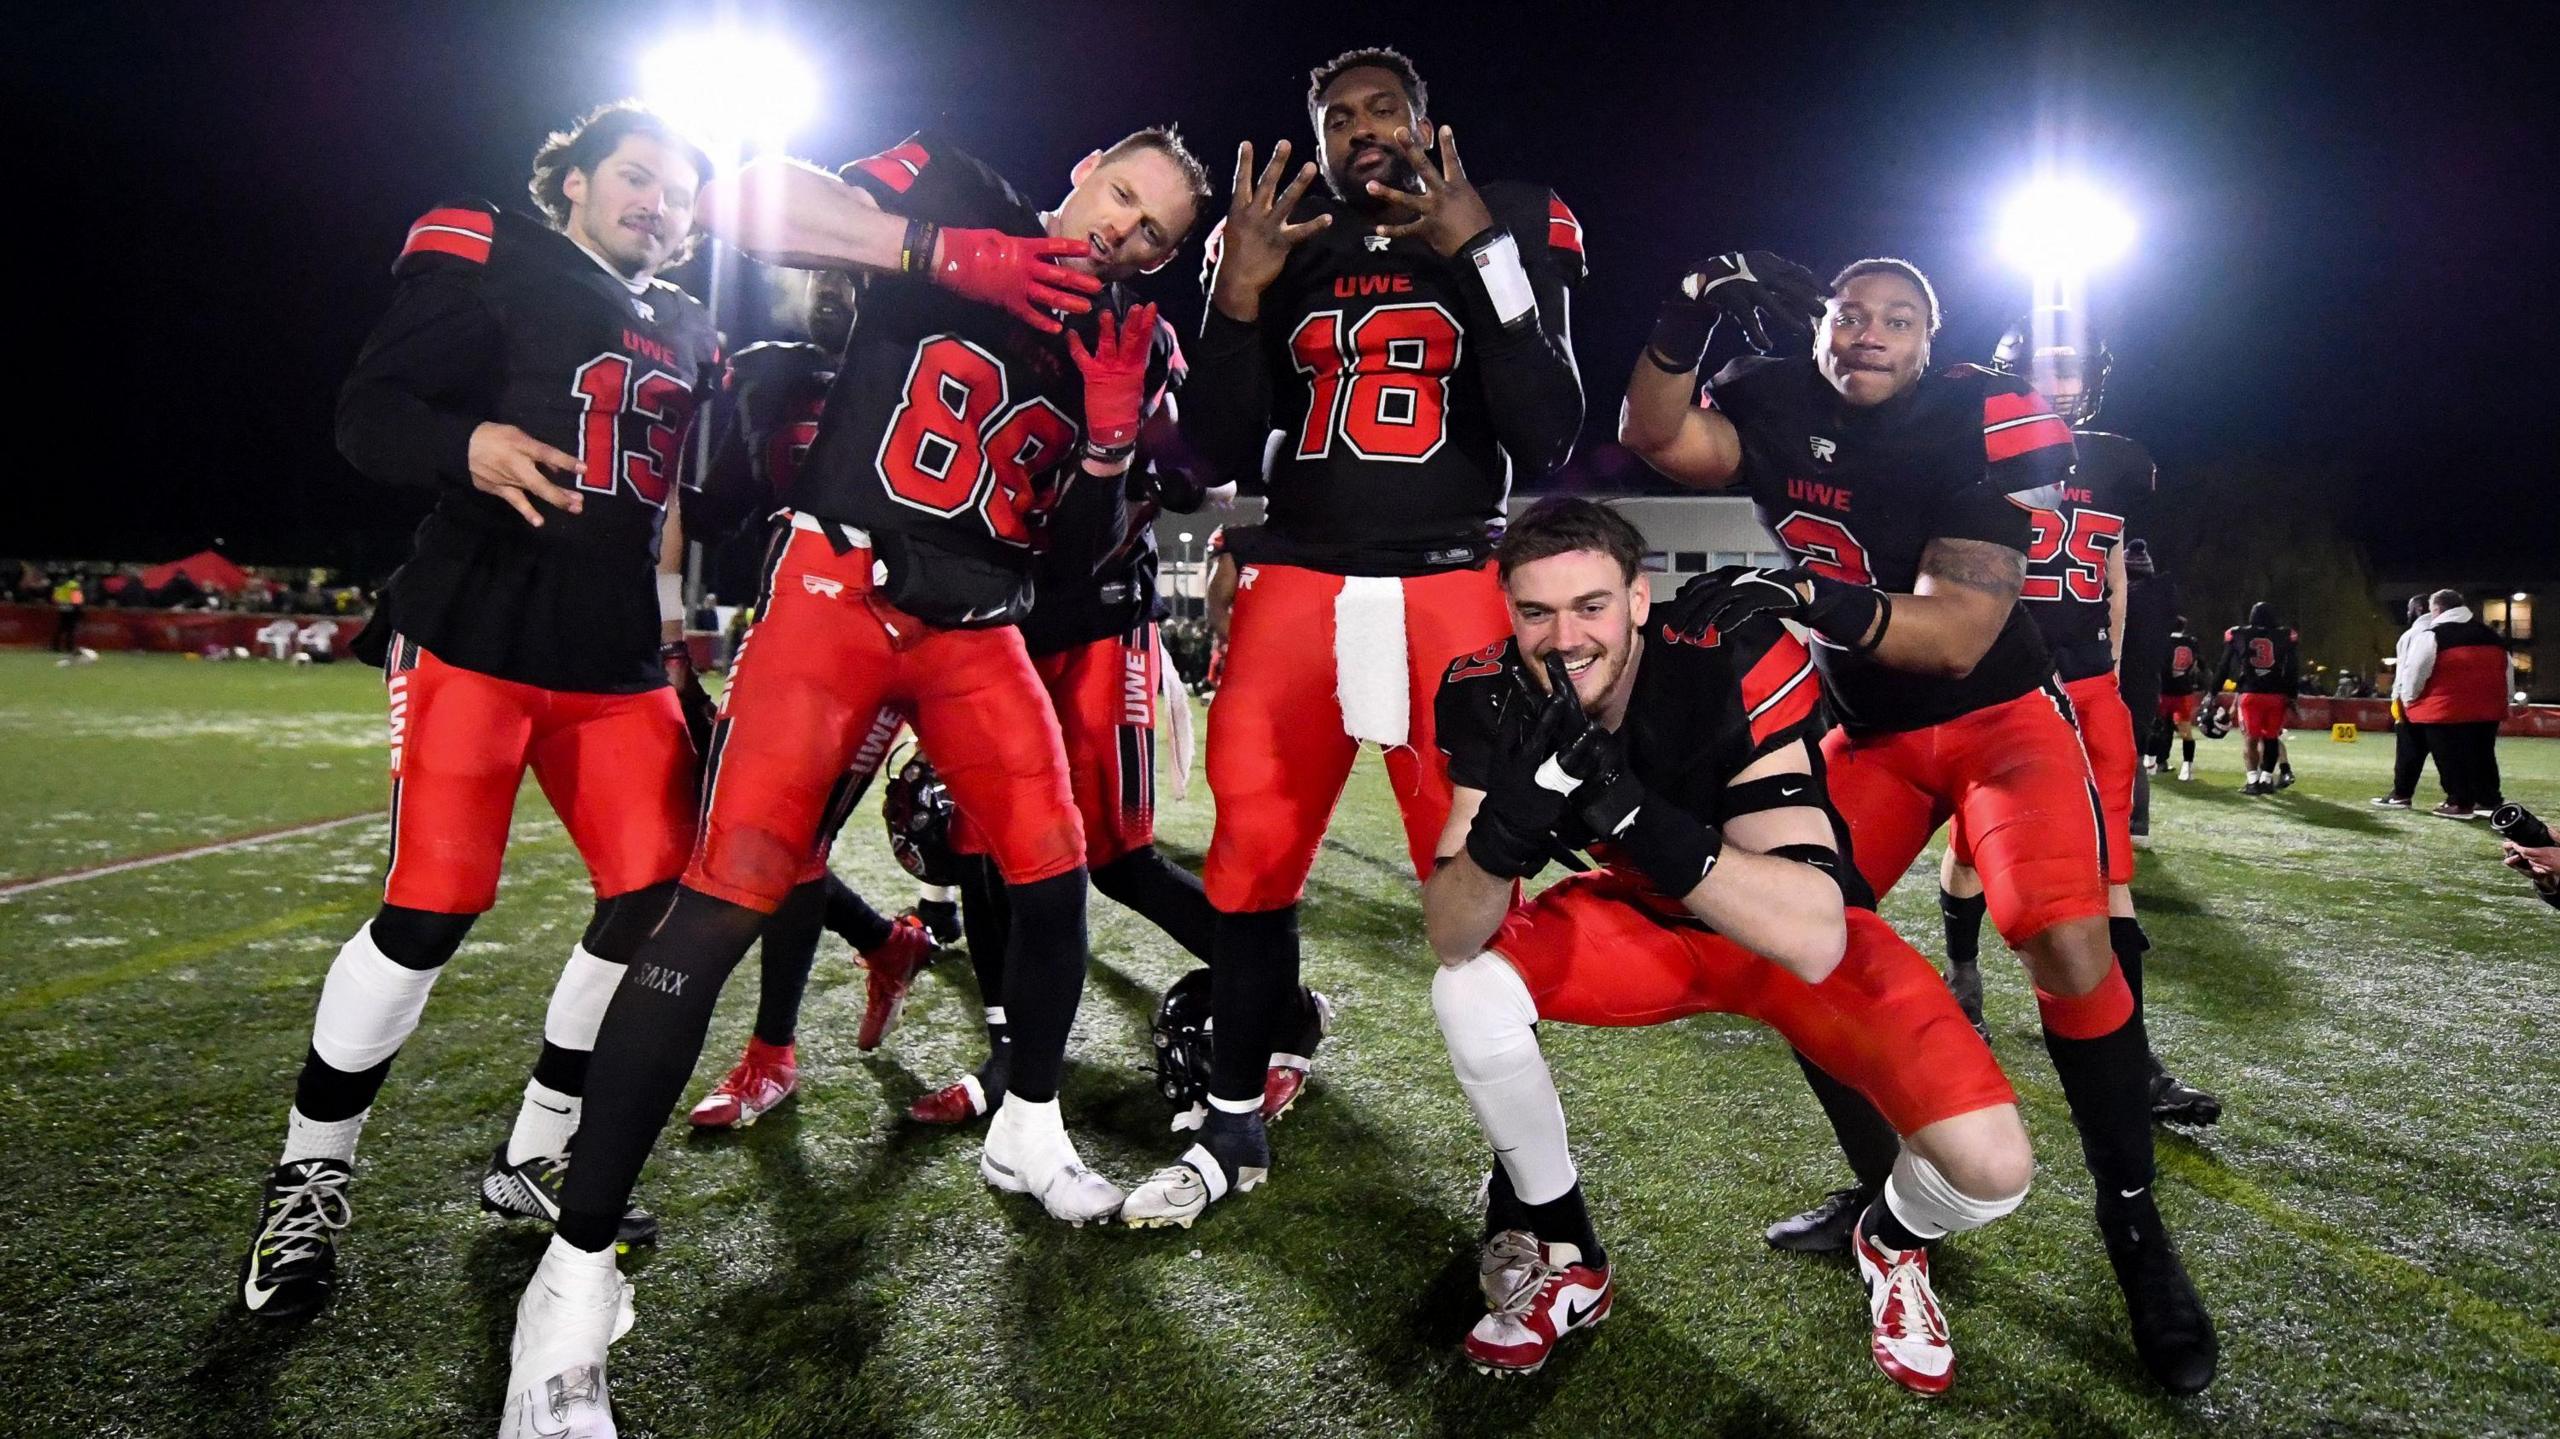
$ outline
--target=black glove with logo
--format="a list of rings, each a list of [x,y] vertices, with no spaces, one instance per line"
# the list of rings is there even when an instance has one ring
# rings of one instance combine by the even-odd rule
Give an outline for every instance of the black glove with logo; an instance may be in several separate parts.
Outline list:
[[[1691,580],[1679,592],[1682,598],[1715,590],[1700,618],[1713,627],[1728,630],[1762,614],[1794,620],[1841,648],[1864,655],[1881,643],[1891,618],[1891,604],[1885,593],[1869,586],[1846,583],[1818,573],[1807,566],[1768,569],[1735,565],[1721,568]]]
[[[1673,374],[1694,370],[1701,363],[1717,323],[1729,319],[1739,325],[1745,341],[1760,354],[1799,353],[1810,348],[1814,321],[1822,314],[1829,291],[1810,271],[1767,250],[1729,252],[1694,263],[1660,309],[1648,353],[1654,363]]]
[[[1556,726],[1571,737],[1555,754],[1551,765],[1574,785],[1566,803],[1596,841],[1614,846],[1661,892],[1676,899],[1685,896],[1700,883],[1722,853],[1722,831],[1653,794],[1630,767],[1622,740],[1614,733],[1587,721],[1559,658],[1550,654],[1547,659],[1553,707],[1569,715]]]
[[[1541,870],[1556,850],[1555,832],[1577,783],[1554,766],[1556,754],[1589,728],[1567,682],[1563,683],[1561,662],[1549,656],[1550,673],[1563,687],[1564,704],[1540,690],[1523,669],[1511,667],[1512,692],[1504,697],[1498,722],[1496,749],[1487,775],[1488,787],[1467,835],[1465,850],[1480,868],[1499,878],[1527,879]]]

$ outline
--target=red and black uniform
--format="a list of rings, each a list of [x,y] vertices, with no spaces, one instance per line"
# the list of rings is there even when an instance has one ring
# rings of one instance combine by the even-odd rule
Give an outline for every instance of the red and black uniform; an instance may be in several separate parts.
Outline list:
[[[1722,936],[1631,868],[1611,864],[1605,842],[1593,851],[1603,867],[1567,878],[1513,912],[1487,946],[1519,971],[1544,1020],[1615,1026],[1654,1024],[1708,1011],[1746,1015],[1773,1026],[1812,1061],[1868,1098],[1902,1135],[1976,1109],[2015,1102],[2009,1083],[1931,965],[1874,914],[1872,897],[1847,858],[1850,834],[1824,798],[1819,681],[1808,647],[1766,616],[1721,632],[1697,618],[1705,594],[1658,605],[1648,619],[1621,735],[1632,769],[1655,798],[1715,824],[1752,809],[1811,804],[1825,808],[1843,861],[1836,870],[1849,908],[1847,952],[1835,973],[1814,985]],[[1509,638],[1449,665],[1437,699],[1438,731],[1456,785],[1487,789],[1518,644]],[[1801,795],[1749,799],[1756,786],[1729,788],[1730,781],[1758,759],[1802,745],[1814,766]],[[1589,849],[1591,837],[1568,815],[1564,844]]]
[[[2105,915],[2103,836],[2095,784],[2042,637],[2022,601],[1973,671],[1957,680],[1907,673],[1826,644],[1815,649],[1838,728],[1824,740],[1832,799],[1853,831],[1858,868],[1879,895],[1892,887],[1943,823],[1961,816],[1984,881],[1990,916],[2012,946],[2062,922]],[[2073,460],[2071,431],[2021,379],[1968,364],[1925,376],[1903,395],[1867,410],[1845,406],[1811,359],[1752,358],[1729,365],[1710,386],[1710,402],[1732,420],[1743,442],[1740,475],[1768,528],[1796,560],[1836,580],[1907,594],[1916,587],[1922,554],[1933,539],[1973,540],[2027,552],[2033,540],[2030,510],[2058,499]]]
[[[684,516],[690,536],[709,545],[780,510],[812,446],[835,370],[833,359],[819,346],[804,342],[766,342],[746,347],[730,360],[707,415],[710,439],[702,484],[686,498]],[[802,882],[825,878],[832,844],[885,761],[906,721],[895,705],[884,705],[862,732],[849,765],[830,796]]]
[[[2144,447],[2125,437],[2097,431],[2074,431],[2075,460],[2059,494],[2029,511],[2031,537],[2021,598],[2041,634],[2071,703],[2082,745],[2098,787],[2105,827],[2108,883],[2130,884],[2135,868],[2131,825],[2138,751],[2133,715],[2118,688],[2108,585],[2109,560],[2122,545],[2133,512],[2156,489],[2156,467]],[[1960,818],[1950,836],[1961,863],[1972,863]]]
[[[633,287],[559,231],[473,201],[432,209],[413,226],[394,269],[399,288],[340,395],[337,427],[340,450],[368,478],[441,491],[358,649],[390,672],[394,835],[386,902],[445,913],[480,913],[492,903],[513,802],[525,769],[532,768],[587,863],[600,898],[672,878],[690,833],[695,756],[659,660],[655,578],[659,533],[704,375],[717,359],[717,339],[703,306],[664,281]],[[501,500],[469,486],[469,436],[483,422],[503,422],[580,458],[578,514],[547,510],[537,529]]]
[[[1481,189],[1496,226],[1452,259],[1416,239],[1375,236],[1377,216],[1311,193],[1292,219],[1331,214],[1334,223],[1297,247],[1262,299],[1258,323],[1238,322],[1209,306],[1187,399],[1183,430],[1216,475],[1265,477],[1270,501],[1265,524],[1230,536],[1240,576],[1221,688],[1209,720],[1208,769],[1219,817],[1206,867],[1209,893],[1222,912],[1270,912],[1296,903],[1361,739],[1385,748],[1417,876],[1426,873],[1450,800],[1432,734],[1434,694],[1445,655],[1479,648],[1507,631],[1507,615],[1487,557],[1512,479],[1540,477],[1567,457],[1582,422],[1582,394],[1570,347],[1567,293],[1584,275],[1581,225],[1544,186],[1495,183]],[[1474,256],[1507,234],[1536,303],[1506,324]],[[1203,288],[1213,292],[1222,235],[1212,233]]]
[[[2173,724],[2190,724],[2196,715],[2206,678],[2201,667],[2203,650],[2201,640],[2182,629],[2170,634],[2167,658],[2160,674],[2159,717]]]
[[[1081,536],[1109,527],[1119,497],[1078,484],[1083,387],[1061,336],[1045,336],[998,310],[912,280],[872,277],[804,464],[789,485],[791,516],[768,558],[757,620],[742,643],[715,740],[704,829],[685,882],[690,889],[768,912],[810,868],[829,797],[883,706],[905,712],[960,807],[977,819],[1009,884],[1027,884],[1081,867],[1084,849],[1052,708],[1013,624],[1030,608],[1034,549],[1065,529]],[[1039,212],[985,165],[928,132],[840,172],[889,212],[954,228],[990,228],[1028,237],[1045,232]]]
[[[2209,687],[2212,693],[2219,694],[2225,681],[2236,681],[2238,716],[2244,736],[2261,741],[2282,738],[2286,715],[2297,692],[2299,673],[2298,633],[2290,627],[2271,623],[2238,626],[2226,631],[2224,655]]]

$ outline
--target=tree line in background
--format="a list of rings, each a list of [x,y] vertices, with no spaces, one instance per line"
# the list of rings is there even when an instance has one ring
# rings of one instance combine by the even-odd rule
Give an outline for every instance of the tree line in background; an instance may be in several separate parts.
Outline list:
[[[2314,663],[2363,675],[2388,688],[2378,662],[2392,653],[2402,622],[2376,599],[2378,581],[2365,547],[2351,535],[2346,492],[2334,472],[2295,458],[2244,457],[2163,474],[2144,533],[2156,558],[2177,585],[2181,608],[2196,633],[2209,638],[2245,621],[2252,603],[2271,602],[2280,620],[2298,630],[2306,672]]]

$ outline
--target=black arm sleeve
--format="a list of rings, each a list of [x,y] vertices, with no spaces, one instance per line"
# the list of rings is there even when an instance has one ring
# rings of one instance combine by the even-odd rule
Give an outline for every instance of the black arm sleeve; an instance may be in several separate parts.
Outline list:
[[[1046,522],[1039,568],[1044,573],[1092,577],[1118,549],[1126,532],[1128,517],[1124,477],[1104,477],[1085,472],[1077,466]]]
[[[1210,304],[1184,389],[1180,430],[1185,440],[1214,473],[1229,477],[1259,477],[1270,429],[1273,389],[1259,326],[1232,319]]]
[[[416,272],[401,281],[390,308],[369,337],[339,395],[335,434],[340,452],[360,473],[377,482],[418,487],[468,483],[468,439],[493,406],[489,388],[500,374],[500,335],[471,278],[453,269],[442,267]]]
[[[1467,335],[1474,347],[1484,396],[1499,442],[1531,479],[1562,466],[1573,450],[1584,416],[1584,395],[1571,344],[1569,286],[1546,246],[1546,218],[1542,213],[1531,220],[1515,219],[1509,224],[1536,302],[1534,313],[1511,326],[1502,325],[1481,282],[1464,284]]]

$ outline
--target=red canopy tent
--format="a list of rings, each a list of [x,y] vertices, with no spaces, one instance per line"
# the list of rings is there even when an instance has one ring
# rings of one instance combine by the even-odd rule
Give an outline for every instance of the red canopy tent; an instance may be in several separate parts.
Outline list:
[[[183,574],[200,589],[207,591],[236,592],[249,583],[249,576],[242,568],[216,552],[209,549],[176,561],[147,568],[142,572],[141,582],[146,590],[160,590],[179,574]]]

